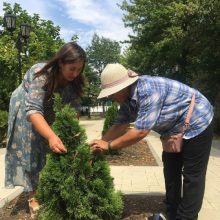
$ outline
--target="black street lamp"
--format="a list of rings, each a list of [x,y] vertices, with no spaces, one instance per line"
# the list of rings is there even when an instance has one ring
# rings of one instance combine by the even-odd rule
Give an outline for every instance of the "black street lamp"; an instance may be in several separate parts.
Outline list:
[[[28,38],[29,38],[30,33],[31,29],[31,27],[29,24],[25,23],[22,23],[20,27],[20,31],[17,37],[16,46],[16,47],[18,51],[18,65],[19,79],[19,83],[21,83],[22,79],[22,74],[21,61],[22,43],[24,42],[26,43]],[[7,30],[12,33],[12,32],[16,30],[16,16],[14,15],[10,12],[9,12],[4,15],[4,26],[6,29]]]

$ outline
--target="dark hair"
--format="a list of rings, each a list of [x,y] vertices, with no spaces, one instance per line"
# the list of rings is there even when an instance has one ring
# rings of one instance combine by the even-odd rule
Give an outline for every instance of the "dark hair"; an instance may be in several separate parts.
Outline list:
[[[74,42],[71,42],[64,44],[52,59],[48,61],[46,65],[39,71],[36,73],[36,77],[37,77],[48,72],[45,84],[45,88],[47,92],[47,98],[51,98],[57,86],[57,82],[59,71],[59,63],[65,64],[69,64],[74,63],[79,61],[83,61],[84,63],[82,70],[82,71],[71,83],[73,88],[76,95],[81,96],[83,92],[83,88],[85,84],[85,79],[83,74],[82,73],[84,69],[86,60],[86,55],[85,51],[76,43]]]

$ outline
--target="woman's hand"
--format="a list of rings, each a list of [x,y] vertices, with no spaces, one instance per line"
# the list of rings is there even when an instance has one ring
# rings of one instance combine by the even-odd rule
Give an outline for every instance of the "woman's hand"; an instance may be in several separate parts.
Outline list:
[[[64,154],[62,153],[67,153],[67,150],[63,144],[61,140],[58,136],[54,135],[52,135],[52,136],[48,138],[49,145],[51,150],[55,153]]]
[[[47,140],[48,140],[50,149],[53,151],[53,152],[63,154],[61,153],[66,153],[67,151],[61,140],[54,132],[50,127],[44,117],[44,116],[39,113],[33,113],[35,114],[31,114],[29,118],[31,122],[35,128],[39,133],[40,134]]]

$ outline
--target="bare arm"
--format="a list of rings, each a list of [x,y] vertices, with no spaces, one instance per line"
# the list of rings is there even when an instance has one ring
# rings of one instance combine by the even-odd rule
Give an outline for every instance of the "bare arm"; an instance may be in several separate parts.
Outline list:
[[[30,121],[41,136],[48,140],[51,150],[57,153],[63,153],[67,152],[67,151],[59,137],[58,137],[50,127],[43,116],[39,113],[34,113],[29,116],[29,119]]]
[[[118,149],[126,147],[131,145],[139,141],[145,137],[146,137],[149,132],[148,130],[139,130],[132,128],[134,129],[129,129],[125,134],[116,139],[111,142],[111,148],[114,149]]]
[[[128,128],[129,124],[117,124],[119,125],[114,125],[110,127],[110,129],[106,132],[102,138],[102,140],[108,141],[113,140],[118,137],[125,133],[126,129]]]
[[[130,129],[123,135],[115,139],[111,142],[111,149],[118,149],[126,147],[131,145],[139,141],[145,137],[149,132],[149,130],[143,130],[145,131],[134,129]],[[104,140],[94,140],[92,144],[91,143],[93,152],[94,151],[98,148],[98,149],[107,150],[108,150],[108,142]]]

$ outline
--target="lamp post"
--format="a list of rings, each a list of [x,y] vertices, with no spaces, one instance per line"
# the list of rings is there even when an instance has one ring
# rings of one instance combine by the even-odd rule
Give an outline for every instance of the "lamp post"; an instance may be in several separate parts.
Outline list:
[[[20,30],[17,37],[16,43],[16,47],[18,51],[18,67],[19,79],[19,83],[21,83],[22,79],[22,73],[21,60],[22,44],[23,42],[26,43],[28,38],[29,38],[30,33],[31,29],[31,27],[30,25],[26,23],[22,23],[20,27]],[[4,26],[6,29],[7,30],[12,33],[12,32],[16,30],[16,16],[14,15],[10,12],[9,12],[4,15]]]

